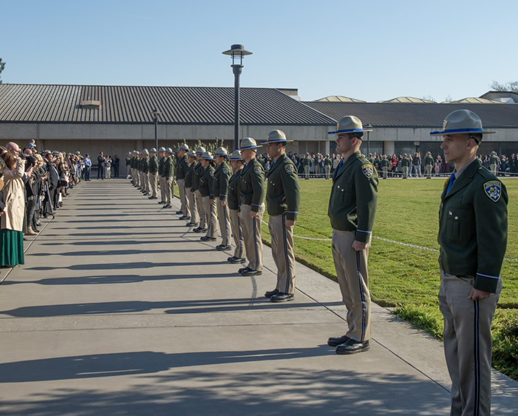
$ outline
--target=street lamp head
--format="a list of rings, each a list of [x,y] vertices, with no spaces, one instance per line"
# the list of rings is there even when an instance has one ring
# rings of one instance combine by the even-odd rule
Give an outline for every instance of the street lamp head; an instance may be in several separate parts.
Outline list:
[[[159,115],[160,116],[161,114],[156,108],[152,110],[152,113],[153,119],[157,119]]]
[[[232,65],[242,65],[242,61],[244,56],[253,54],[252,53],[252,52],[245,50],[243,45],[237,44],[231,45],[231,49],[226,51],[222,52],[224,55],[228,55],[232,57]]]

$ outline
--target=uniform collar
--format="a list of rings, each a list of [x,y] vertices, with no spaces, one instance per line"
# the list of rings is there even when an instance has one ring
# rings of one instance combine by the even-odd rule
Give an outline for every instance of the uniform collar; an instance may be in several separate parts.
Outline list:
[[[445,195],[446,189],[443,193],[443,199],[450,197],[469,184],[475,174],[481,167],[481,163],[478,158],[471,162],[464,168],[459,172],[459,175],[456,173],[456,179],[448,195]]]
[[[361,153],[359,151],[354,153],[347,159],[347,160],[343,162],[343,167],[341,168],[339,172],[338,173],[338,169],[335,170],[335,174],[334,175],[333,180],[335,180],[343,174],[352,164],[356,159],[358,159]]]

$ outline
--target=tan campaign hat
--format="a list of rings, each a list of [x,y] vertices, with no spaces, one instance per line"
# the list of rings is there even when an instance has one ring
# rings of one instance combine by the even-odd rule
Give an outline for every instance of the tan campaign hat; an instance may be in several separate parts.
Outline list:
[[[213,160],[212,154],[209,152],[204,152],[201,157],[201,159],[209,160]]]
[[[163,147],[162,146],[159,150],[159,152],[164,152],[167,150]]]
[[[215,152],[214,156],[221,156],[228,157],[228,153],[227,149],[223,147],[219,147]]]
[[[454,111],[447,116],[443,124],[442,130],[432,131],[429,135],[441,135],[464,134],[470,133],[477,134],[494,134],[497,132],[491,131],[484,131],[480,117],[475,113],[469,110],[462,109]]]
[[[151,148],[149,152],[152,153],[156,153],[156,149],[155,148]]]
[[[184,143],[183,143],[179,146],[179,150],[184,150],[188,151],[190,150],[188,145]]]
[[[234,153],[233,151],[230,157],[230,160],[240,160],[242,161],[243,159],[239,150],[235,150]]]
[[[257,144],[255,140],[256,139],[251,138],[246,138],[241,141],[241,146],[238,150],[255,149],[263,146]]]
[[[287,140],[284,132],[280,130],[274,130],[269,133],[267,137],[267,141],[261,143],[261,144],[276,143],[284,143],[293,142],[293,140]]]
[[[189,157],[196,158],[196,153],[193,151],[189,151],[188,154]]]
[[[171,155],[174,153],[172,149],[171,148],[167,148],[165,151],[165,153],[167,153]]]
[[[146,149],[145,149],[141,151],[140,155],[149,155],[149,151]]]
[[[337,125],[336,131],[327,132],[330,134],[353,133],[360,132],[369,132],[373,130],[364,129],[361,121],[358,117],[351,115],[347,115],[349,116],[342,117],[339,121]]]
[[[204,147],[200,146],[199,145],[196,149],[196,153],[199,154],[205,153],[206,151],[206,149]]]

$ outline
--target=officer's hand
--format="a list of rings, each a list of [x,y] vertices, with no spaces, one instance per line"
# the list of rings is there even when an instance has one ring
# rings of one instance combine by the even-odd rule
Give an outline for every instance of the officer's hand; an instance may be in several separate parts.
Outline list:
[[[214,205],[215,201],[215,199],[210,199],[210,204],[213,205]]]
[[[285,226],[288,227],[293,227],[295,224],[295,220],[285,220]]]
[[[250,218],[252,218],[252,219],[258,216],[258,212],[250,211]]]
[[[352,248],[356,250],[357,251],[361,251],[366,249],[370,247],[370,243],[365,243],[355,240],[352,245]]]
[[[473,288],[469,297],[471,300],[476,301],[476,300],[488,298],[490,295],[490,293]]]
[[[228,206],[227,205],[226,200],[222,200],[221,202],[221,206],[224,207]]]

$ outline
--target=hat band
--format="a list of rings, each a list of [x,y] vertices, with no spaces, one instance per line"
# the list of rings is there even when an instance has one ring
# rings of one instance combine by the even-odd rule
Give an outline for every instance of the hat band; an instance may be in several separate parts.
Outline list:
[[[249,146],[240,148],[239,150],[241,150],[252,149],[257,148],[261,146],[253,145],[255,146]]]
[[[330,134],[349,133],[358,132],[363,132],[363,129],[347,129],[345,130],[340,130],[329,132],[327,133]]]
[[[480,128],[463,128],[461,129],[451,129],[440,131],[434,131],[429,134],[440,134],[459,133],[484,133],[484,130]]]

